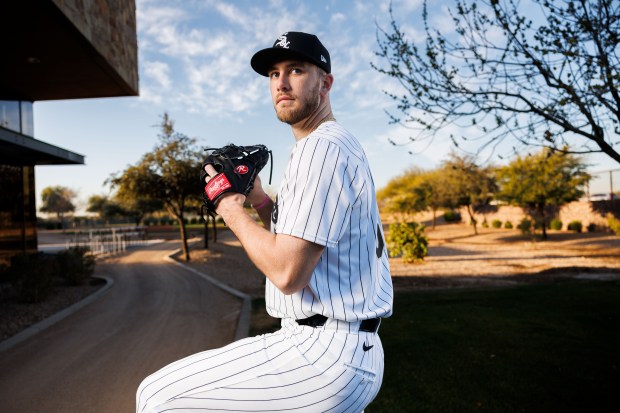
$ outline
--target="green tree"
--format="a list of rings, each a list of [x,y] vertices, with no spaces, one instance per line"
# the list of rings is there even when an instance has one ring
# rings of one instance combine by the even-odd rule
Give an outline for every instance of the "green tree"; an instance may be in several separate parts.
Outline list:
[[[616,0],[534,0],[523,2],[511,0],[457,0],[449,10],[455,31],[444,35],[434,25],[425,0],[420,22],[408,23],[409,27],[424,27],[426,40],[421,44],[410,41],[393,16],[388,32],[379,28],[377,56],[386,63],[384,67],[373,64],[376,70],[398,81],[401,89],[390,94],[401,113],[390,114],[391,122],[405,124],[419,132],[412,140],[431,139],[447,127],[461,126],[479,130],[480,149],[490,146],[494,148],[505,139],[511,139],[516,154],[523,145],[541,146],[577,154],[601,152],[620,162],[617,140],[620,130],[620,55],[617,50],[620,39],[620,3]],[[472,139],[451,135],[454,144]]]
[[[112,175],[109,181],[113,188],[117,190],[118,197],[128,202],[135,201],[137,206],[140,202],[153,202],[160,201],[169,214],[175,217],[179,225],[183,252],[185,260],[189,261],[190,257],[187,242],[187,234],[184,217],[186,212],[191,208],[195,208],[200,201],[200,191],[198,181],[199,173],[202,162],[203,153],[196,145],[196,140],[174,130],[174,122],[167,113],[163,113],[160,124],[159,143],[135,165],[130,166],[120,174]]]
[[[432,225],[432,229],[435,229],[438,209],[445,208],[451,209],[454,208],[449,187],[446,182],[446,178],[440,169],[436,169],[426,173],[421,179],[420,182],[425,198],[427,208],[431,210],[433,219]]]
[[[465,155],[459,155],[452,153],[448,160],[444,161],[438,171],[442,178],[444,186],[445,194],[444,207],[465,207],[470,219],[475,234],[477,234],[477,222],[474,215],[474,207],[480,205],[487,205],[497,190],[497,185],[494,177],[490,169],[481,167],[476,164],[473,157]]]
[[[424,171],[420,169],[413,168],[390,180],[386,186],[377,192],[377,196],[383,211],[392,213],[403,214],[414,213],[429,210],[433,213],[433,219],[432,228],[435,229],[437,211],[446,205],[446,193],[444,184],[441,175],[435,171]]]
[[[88,198],[87,212],[96,213],[98,214],[100,219],[105,222],[108,223],[110,219],[116,217],[125,215],[124,209],[117,203],[109,199],[109,197],[104,195],[93,195]]]
[[[550,207],[559,207],[569,202],[579,199],[585,193],[582,189],[592,177],[586,172],[586,167],[577,156],[548,149],[544,149],[538,153],[514,159],[510,164],[497,170],[498,181],[500,188],[497,197],[517,206],[532,209],[540,219],[543,239],[547,239],[546,227],[548,218],[546,210]]]
[[[113,198],[113,202],[117,204],[122,210],[123,215],[133,220],[136,226],[140,225],[146,215],[155,212],[160,211],[165,208],[163,199],[153,197],[152,194],[148,194],[142,186],[144,183],[141,176],[144,172],[139,166],[130,166],[123,172],[125,176],[124,185],[117,185]],[[114,186],[113,179],[106,181]]]
[[[64,222],[64,214],[66,213],[75,211],[75,206],[72,201],[76,196],[75,192],[67,187],[59,186],[51,186],[43,189],[41,194],[42,204],[40,212],[55,213],[62,224],[63,228],[65,227]]]
[[[401,214],[413,213],[427,210],[426,195],[421,187],[421,179],[425,172],[419,169],[413,168],[390,180],[386,186],[377,192],[377,198],[385,212]]]

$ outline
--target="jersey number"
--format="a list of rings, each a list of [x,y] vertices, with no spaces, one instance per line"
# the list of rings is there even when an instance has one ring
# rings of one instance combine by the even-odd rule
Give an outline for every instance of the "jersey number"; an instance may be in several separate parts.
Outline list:
[[[384,241],[382,235],[381,229],[377,223],[377,229],[376,233],[377,237],[377,244],[376,252],[377,258],[381,258],[384,248]]]

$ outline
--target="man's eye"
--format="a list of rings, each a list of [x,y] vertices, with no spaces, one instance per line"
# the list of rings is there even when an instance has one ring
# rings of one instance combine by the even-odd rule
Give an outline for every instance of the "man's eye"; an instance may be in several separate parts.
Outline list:
[[[275,78],[279,77],[279,73],[277,72],[273,72],[269,74],[270,79],[271,78]]]
[[[299,68],[293,68],[289,71],[293,74],[298,74],[302,73],[302,70]]]

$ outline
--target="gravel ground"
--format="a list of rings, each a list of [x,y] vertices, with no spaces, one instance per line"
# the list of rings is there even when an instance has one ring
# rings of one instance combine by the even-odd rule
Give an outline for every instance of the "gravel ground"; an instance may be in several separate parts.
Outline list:
[[[457,288],[516,285],[525,283],[552,282],[568,278],[601,279],[620,278],[620,237],[607,233],[584,233],[550,232],[549,240],[543,242],[529,236],[524,236],[515,230],[480,228],[478,236],[473,234],[473,229],[465,224],[439,225],[435,230],[427,229],[429,240],[429,254],[422,264],[407,264],[398,258],[392,258],[390,262],[395,289],[399,291],[438,288]],[[201,242],[192,245],[190,265],[223,282],[254,297],[261,297],[264,293],[264,277],[249,260],[237,239],[227,229],[218,230],[218,243],[210,242],[210,250],[204,250]],[[57,286],[54,295],[41,304],[19,304],[6,288],[0,288],[0,341],[76,302],[97,290],[100,286],[85,285],[78,287]]]
[[[389,259],[395,288],[401,290],[436,288],[458,288],[488,286],[506,286],[524,283],[546,282],[568,278],[620,278],[620,237],[609,233],[585,233],[549,232],[549,240],[543,241],[515,230],[480,228],[476,236],[470,226],[458,224],[436,226],[436,230],[426,229],[429,240],[429,254],[421,264],[408,264],[397,258]],[[252,296],[261,297],[264,293],[264,277],[250,262],[237,239],[228,230],[218,232],[218,243],[212,244],[210,250],[204,250],[200,244],[193,244],[190,265]]]
[[[479,234],[475,235],[472,228],[466,225],[440,225],[435,230],[427,229],[429,240],[429,254],[421,264],[407,264],[398,258],[392,258],[390,264],[396,289],[441,288],[514,285],[521,283],[546,282],[567,278],[620,278],[620,236],[602,232],[589,233],[549,232],[548,240],[544,241],[530,235],[522,235],[519,231],[487,228],[479,228]]]
[[[0,285],[0,341],[4,340],[18,333],[27,327],[36,323],[64,309],[77,302],[96,291],[104,285],[101,279],[92,279],[92,284],[90,283],[80,286],[69,286],[59,283],[58,284],[49,298],[41,303],[32,304],[20,303],[7,285]]]

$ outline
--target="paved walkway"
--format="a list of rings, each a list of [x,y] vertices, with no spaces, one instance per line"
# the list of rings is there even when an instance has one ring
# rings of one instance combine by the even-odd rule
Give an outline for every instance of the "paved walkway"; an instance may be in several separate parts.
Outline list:
[[[0,412],[7,413],[132,412],[135,408],[135,392],[141,380],[150,373],[177,359],[207,349],[219,347],[233,341],[242,304],[242,300],[214,286],[195,274],[165,259],[171,252],[179,247],[179,242],[166,242],[135,251],[97,266],[96,274],[111,278],[115,284],[98,299],[44,331],[0,354]]]

